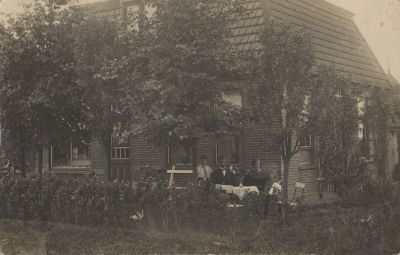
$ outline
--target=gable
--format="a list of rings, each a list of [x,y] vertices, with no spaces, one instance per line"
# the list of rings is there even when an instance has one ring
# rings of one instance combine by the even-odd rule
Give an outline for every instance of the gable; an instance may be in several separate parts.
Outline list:
[[[233,35],[232,42],[236,44],[239,49],[256,49],[260,47],[259,40],[257,33],[261,32],[263,23],[266,18],[272,16],[281,17],[309,31],[312,37],[312,42],[315,52],[316,64],[331,66],[338,71],[351,74],[355,83],[371,86],[387,87],[391,86],[386,75],[354,22],[352,13],[323,0],[244,0],[246,8],[250,10],[252,14],[245,19],[238,21],[233,28]]]

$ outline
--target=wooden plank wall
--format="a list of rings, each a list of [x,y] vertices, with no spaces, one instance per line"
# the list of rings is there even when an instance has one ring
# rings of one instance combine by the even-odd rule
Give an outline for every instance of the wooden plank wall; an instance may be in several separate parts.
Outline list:
[[[106,162],[106,156],[104,147],[98,139],[93,139],[90,146],[91,154],[91,167],[94,173],[101,178],[107,179],[107,177],[108,173],[107,173],[105,168]]]

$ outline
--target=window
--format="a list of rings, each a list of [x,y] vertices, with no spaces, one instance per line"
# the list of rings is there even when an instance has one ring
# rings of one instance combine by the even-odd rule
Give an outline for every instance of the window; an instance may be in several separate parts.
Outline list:
[[[91,165],[90,145],[82,141],[76,142],[62,143],[55,145],[51,146],[51,167],[87,167]]]
[[[112,147],[112,159],[130,159],[130,147]]]
[[[145,13],[146,17],[149,17],[147,18],[153,17],[157,9],[154,3],[146,3],[145,6]]]
[[[109,10],[100,12],[96,12],[96,16],[99,17],[103,17],[108,19],[109,20],[114,21],[119,19],[121,15],[120,10],[118,9],[114,10]]]
[[[130,159],[130,151],[129,136],[127,132],[121,132],[120,129],[120,125],[117,125],[114,130],[114,134],[111,137],[111,142],[112,146],[111,151],[111,158],[114,159]]]
[[[217,165],[219,159],[224,158],[226,159],[228,163],[235,164],[241,163],[240,162],[240,156],[241,152],[240,145],[241,147],[240,138],[236,136],[229,136],[219,140],[216,144],[216,155]]]
[[[188,146],[180,145],[176,147],[168,146],[167,150],[168,156],[168,165],[170,166],[174,165],[178,167],[181,166],[192,166],[193,164],[192,152],[190,148]]]
[[[308,134],[301,136],[299,141],[300,143],[300,149],[298,153],[299,160],[301,165],[310,165],[314,163],[313,152],[314,154],[313,148],[313,144],[312,137],[310,134],[306,135]]]
[[[125,1],[124,6],[124,17],[128,25],[128,29],[135,31],[139,31],[139,30],[141,26],[141,18],[145,17],[150,18],[155,14],[156,10],[156,6],[155,4],[151,2],[147,2],[143,5],[142,5],[136,1]]]
[[[242,106],[242,95],[240,91],[236,90],[232,90],[230,91],[226,91],[222,93],[222,99],[226,102],[230,103],[234,106],[241,108]]]
[[[126,7],[126,17],[128,24],[128,28],[131,30],[138,31],[139,29],[139,15],[140,7],[138,4],[134,4]]]
[[[84,143],[72,143],[71,148],[72,146],[72,160],[89,160],[90,158],[90,149],[88,144]]]
[[[359,97],[361,98],[357,98],[357,113],[359,118],[358,129],[358,136],[359,140],[368,140],[367,133],[368,135],[367,128],[367,123],[364,117],[365,117],[365,113],[367,101],[367,99],[365,98]]]
[[[69,142],[64,144],[59,144],[51,146],[51,166],[53,167],[62,166],[66,166],[70,165],[71,161],[70,146]]]
[[[302,136],[299,140],[301,148],[302,147],[311,147],[312,145],[312,139],[311,135],[304,135],[306,136]]]

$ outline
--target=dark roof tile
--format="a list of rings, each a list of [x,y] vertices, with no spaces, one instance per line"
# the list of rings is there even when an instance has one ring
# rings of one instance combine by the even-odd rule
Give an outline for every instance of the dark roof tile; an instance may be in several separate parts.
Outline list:
[[[251,12],[248,19],[242,19],[235,24],[236,28],[232,31],[234,35],[232,42],[236,44],[239,49],[258,49],[260,46],[258,42],[259,37],[254,34],[261,31],[264,20],[264,13],[274,16],[280,16],[309,31],[312,39],[312,44],[316,52],[316,61],[317,65],[328,65],[333,67],[339,71],[352,74],[354,82],[372,86],[391,87],[388,79],[380,65],[353,21],[353,14],[348,11],[322,0],[246,0],[244,6]]]

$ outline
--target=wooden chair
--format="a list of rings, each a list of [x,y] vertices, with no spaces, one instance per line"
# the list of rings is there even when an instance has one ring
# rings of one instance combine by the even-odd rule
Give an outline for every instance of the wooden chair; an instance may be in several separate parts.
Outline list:
[[[290,203],[290,205],[295,206],[297,206],[299,202],[300,204],[304,198],[305,183],[297,182],[296,181],[295,188],[292,199]]]

